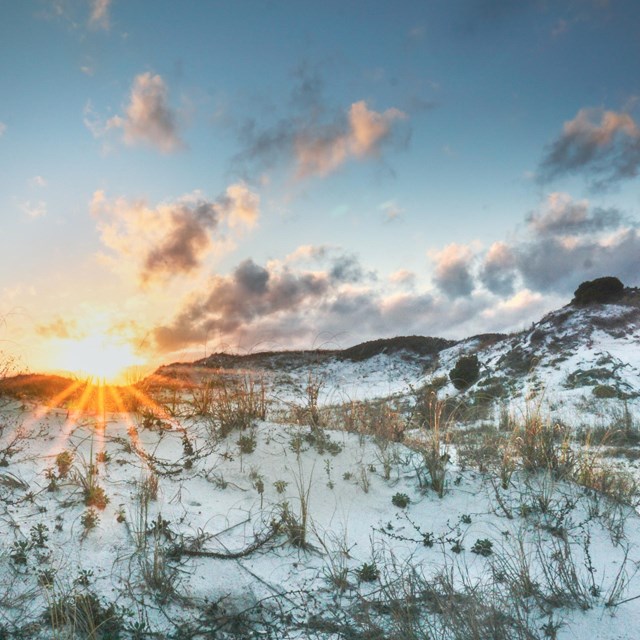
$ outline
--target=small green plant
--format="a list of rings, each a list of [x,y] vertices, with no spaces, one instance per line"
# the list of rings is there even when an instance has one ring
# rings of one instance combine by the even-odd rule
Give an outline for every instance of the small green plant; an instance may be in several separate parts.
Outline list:
[[[275,489],[278,494],[283,494],[285,491],[288,484],[286,481],[282,480],[276,480],[273,484],[273,485]]]
[[[471,516],[468,514],[463,514],[460,519],[460,522],[463,524],[471,524],[472,520]]]
[[[493,552],[493,544],[491,540],[487,539],[477,539],[471,549],[472,553],[485,557],[490,556]]]
[[[378,580],[380,576],[380,572],[375,562],[370,563],[364,563],[356,569],[356,574],[358,578],[361,582],[374,582]]]
[[[87,532],[95,528],[99,522],[99,517],[97,512],[93,509],[89,508],[81,515],[80,521],[86,533]]]
[[[126,516],[124,508],[120,507],[122,508],[119,508],[117,513],[116,520],[119,523],[125,523],[126,521]]]
[[[452,546],[450,548],[451,551],[456,554],[460,554],[464,549],[461,538],[455,538],[448,541],[450,542]]]
[[[392,504],[397,507],[401,508],[405,508],[410,504],[410,499],[408,495],[404,493],[397,493],[392,496]]]
[[[256,491],[260,496],[260,507],[262,510],[263,505],[265,486],[264,480],[263,476],[253,469],[250,475],[252,482],[253,486]]]
[[[80,569],[78,575],[74,581],[76,585],[77,584],[84,587],[88,587],[92,578],[93,578],[94,572],[91,570],[84,569]]]
[[[39,523],[31,527],[30,532],[31,543],[33,547],[40,548],[45,548],[47,545],[49,528],[43,523]]]
[[[55,570],[51,568],[47,568],[39,571],[38,574],[38,584],[43,587],[48,589],[53,587],[56,574]]]
[[[13,543],[10,555],[11,560],[18,565],[26,565],[28,560],[27,554],[31,547],[31,542],[24,540],[20,540]]]
[[[65,450],[58,454],[55,461],[58,471],[58,476],[62,478],[66,477],[73,463],[74,458],[74,454],[72,452]]]
[[[240,436],[237,442],[237,444],[242,454],[250,454],[254,452],[257,444],[256,437],[254,433],[249,434]]]

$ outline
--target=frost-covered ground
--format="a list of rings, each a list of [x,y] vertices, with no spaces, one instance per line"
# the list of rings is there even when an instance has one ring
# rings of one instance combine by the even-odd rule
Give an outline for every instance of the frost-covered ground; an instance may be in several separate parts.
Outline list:
[[[234,359],[224,356],[224,366],[170,366],[132,395],[140,401],[136,412],[76,411],[81,388],[56,405],[45,398],[5,402],[0,409],[0,638],[285,638],[428,640],[503,638],[634,639],[640,636],[640,518],[637,511],[639,468],[640,325],[636,306],[605,305],[555,311],[527,330],[511,336],[477,336],[423,355],[409,349],[349,359],[342,354],[277,354]],[[461,356],[476,355],[480,364],[479,379],[463,392],[454,388],[448,374]],[[447,417],[451,402],[464,405],[466,413]],[[585,428],[601,439],[583,447]]]
[[[3,408],[4,440],[22,426],[23,433],[0,472],[1,538],[0,575],[0,625],[5,637],[41,638],[56,637],[161,638],[459,638],[507,637],[637,639],[640,626],[640,576],[635,575],[640,556],[640,520],[633,509],[546,474],[514,472],[502,488],[496,472],[474,468],[456,448],[443,442],[438,449],[445,475],[444,495],[439,497],[419,447],[360,434],[265,421],[222,437],[212,416],[171,418],[156,404],[156,422],[147,413],[95,416],[14,403]],[[87,507],[87,487],[103,489],[107,504]],[[394,381],[370,374],[380,393],[387,394]],[[332,379],[340,385],[342,372],[335,370]]]

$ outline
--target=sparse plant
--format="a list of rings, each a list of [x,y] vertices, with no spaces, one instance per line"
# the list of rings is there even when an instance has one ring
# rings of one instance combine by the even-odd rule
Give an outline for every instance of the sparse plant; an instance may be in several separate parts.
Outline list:
[[[80,521],[86,533],[87,532],[97,527],[99,520],[99,516],[97,512],[93,509],[89,508],[81,515]]]
[[[39,523],[32,526],[30,530],[30,537],[32,546],[38,548],[45,548],[47,545],[49,528],[43,523]]]
[[[256,447],[257,442],[255,434],[256,433],[252,433],[245,435],[240,436],[237,442],[237,444],[242,454],[250,454],[254,452]]]
[[[485,557],[490,556],[493,552],[493,543],[491,540],[484,538],[486,539],[477,539],[471,548],[471,552],[478,555]]]
[[[30,542],[25,540],[18,540],[13,542],[12,548],[10,553],[10,557],[13,562],[18,565],[26,565],[28,560],[28,553],[32,546]]]
[[[61,594],[50,601],[47,610],[47,615],[53,630],[67,629],[76,637],[80,637],[92,640],[111,638],[119,638],[123,627],[122,614],[117,608],[115,604],[101,601],[99,597],[91,592],[73,592],[66,594]]]
[[[273,485],[275,489],[278,494],[283,494],[286,490],[287,485],[288,487],[288,482],[287,482],[283,480],[276,480],[273,484]]]
[[[46,568],[38,571],[37,577],[39,585],[47,589],[53,588],[56,575],[56,571],[52,568]]]
[[[70,451],[66,450],[59,453],[56,457],[55,461],[58,471],[58,476],[62,478],[66,477],[72,466],[74,459],[74,454]]]
[[[404,493],[397,493],[392,496],[392,504],[400,508],[405,508],[410,504],[410,499],[408,495]]]
[[[424,425],[424,429],[421,438],[414,440],[409,444],[420,453],[423,465],[417,469],[419,483],[423,485],[423,474],[425,470],[428,477],[428,485],[442,498],[444,494],[447,469],[450,459],[448,451],[449,443],[449,424],[453,419],[453,414],[448,411],[446,402],[438,400],[436,395],[432,394],[429,404],[428,420]],[[446,412],[450,414],[445,419]]]
[[[373,582],[377,581],[380,577],[380,571],[377,566],[375,562],[370,563],[364,563],[356,569],[356,574],[360,582]]]

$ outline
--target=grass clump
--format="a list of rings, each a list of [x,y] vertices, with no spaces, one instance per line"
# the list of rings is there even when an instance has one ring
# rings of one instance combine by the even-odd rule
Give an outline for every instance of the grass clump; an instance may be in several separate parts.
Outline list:
[[[405,508],[410,504],[410,499],[408,495],[404,493],[397,493],[392,496],[392,504],[400,508]]]

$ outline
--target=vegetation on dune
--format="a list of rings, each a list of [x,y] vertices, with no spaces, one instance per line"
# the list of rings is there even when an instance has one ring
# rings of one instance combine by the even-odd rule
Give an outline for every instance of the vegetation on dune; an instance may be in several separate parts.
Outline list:
[[[461,390],[467,389],[478,380],[480,373],[480,364],[476,355],[461,356],[449,373],[449,377],[456,389]]]
[[[584,306],[597,303],[611,303],[620,299],[624,291],[624,284],[616,277],[607,276],[588,281],[582,282],[575,291],[572,303],[577,306]]]

